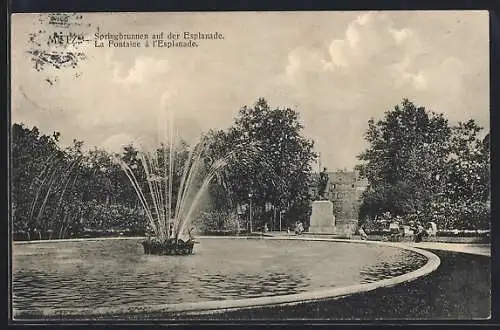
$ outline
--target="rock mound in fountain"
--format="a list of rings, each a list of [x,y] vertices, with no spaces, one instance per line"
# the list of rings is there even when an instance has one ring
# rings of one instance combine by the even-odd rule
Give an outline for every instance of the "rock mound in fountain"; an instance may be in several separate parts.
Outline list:
[[[142,242],[144,249],[144,254],[167,255],[189,255],[193,253],[194,241],[191,239],[184,241],[180,239],[171,238],[162,242],[156,239],[147,239]]]

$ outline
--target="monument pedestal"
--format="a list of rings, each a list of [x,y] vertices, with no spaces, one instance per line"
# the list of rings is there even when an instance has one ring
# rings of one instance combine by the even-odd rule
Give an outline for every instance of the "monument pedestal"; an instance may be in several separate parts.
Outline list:
[[[335,234],[335,218],[333,214],[333,202],[326,200],[322,200],[320,201],[314,201],[312,204],[312,211],[310,219],[309,233],[324,233]]]
[[[348,238],[350,239],[355,233],[358,226],[358,221],[355,219],[339,219],[336,223],[336,234],[340,236],[342,237],[340,238]]]

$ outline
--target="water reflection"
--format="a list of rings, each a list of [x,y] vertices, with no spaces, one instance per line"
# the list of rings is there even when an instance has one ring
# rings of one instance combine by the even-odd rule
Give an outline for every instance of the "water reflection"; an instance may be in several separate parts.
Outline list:
[[[425,256],[404,249],[398,257],[392,256],[386,256],[386,259],[380,258],[373,264],[364,266],[360,272],[360,283],[368,283],[386,279],[405,274],[426,265],[427,259]]]
[[[309,280],[304,274],[289,274],[272,272],[274,273],[248,274],[239,273],[230,275],[224,275],[218,274],[205,276],[196,278],[203,286],[203,292],[200,292],[200,297],[209,300],[244,298],[278,295],[290,294],[307,291]]]

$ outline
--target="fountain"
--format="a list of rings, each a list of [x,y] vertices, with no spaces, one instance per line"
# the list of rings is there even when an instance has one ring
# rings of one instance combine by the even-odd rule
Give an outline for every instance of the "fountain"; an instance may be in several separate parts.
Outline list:
[[[192,254],[195,241],[191,234],[193,227],[189,231],[189,237],[185,237],[185,232],[188,225],[192,220],[204,194],[212,180],[227,163],[231,154],[211,162],[207,168],[202,166],[206,152],[210,146],[210,141],[206,136],[202,136],[199,141],[189,152],[184,162],[176,150],[177,145],[173,127],[174,120],[173,116],[168,116],[166,129],[168,144],[162,143],[160,148],[153,151],[145,151],[140,143],[139,155],[143,174],[147,185],[141,182],[132,168],[122,160],[117,159],[132,185],[147,216],[148,226],[152,233],[142,243],[145,254],[176,255],[185,255]],[[174,188],[174,181],[178,180],[180,170],[182,174],[175,193]]]
[[[143,151],[139,152],[141,162],[147,184],[146,190],[142,187],[132,168],[124,162],[120,160],[121,165],[132,185],[146,214],[148,221],[148,225],[153,235],[146,238],[142,243],[145,253],[150,254],[177,255],[186,255],[192,253],[195,241],[191,234],[192,228],[189,232],[189,237],[185,239],[185,230],[193,218],[199,204],[211,181],[226,164],[229,156],[224,157],[213,162],[206,173],[202,173],[203,156],[210,144],[206,137],[202,137],[195,147],[191,149],[182,167],[182,174],[176,197],[173,188],[177,172],[175,168],[176,152],[172,141],[168,148],[162,145],[162,152],[147,153]]]

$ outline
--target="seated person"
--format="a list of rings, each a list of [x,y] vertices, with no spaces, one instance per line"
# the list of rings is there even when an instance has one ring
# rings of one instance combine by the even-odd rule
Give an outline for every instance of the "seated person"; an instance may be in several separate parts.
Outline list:
[[[389,226],[390,234],[392,240],[399,240],[399,239],[402,235],[400,229],[399,223],[396,221],[392,221]]]
[[[419,222],[417,225],[417,228],[415,232],[415,242],[421,242],[426,233],[425,229],[423,227]]]
[[[391,234],[395,234],[399,233],[399,223],[396,221],[392,221],[389,226],[389,227]]]
[[[304,230],[303,226],[301,222],[297,222],[296,225],[295,231],[296,235],[300,235],[302,234]]]
[[[403,237],[409,239],[409,240],[413,240],[414,233],[414,229],[413,231],[412,226],[414,224],[410,224],[403,227]]]

